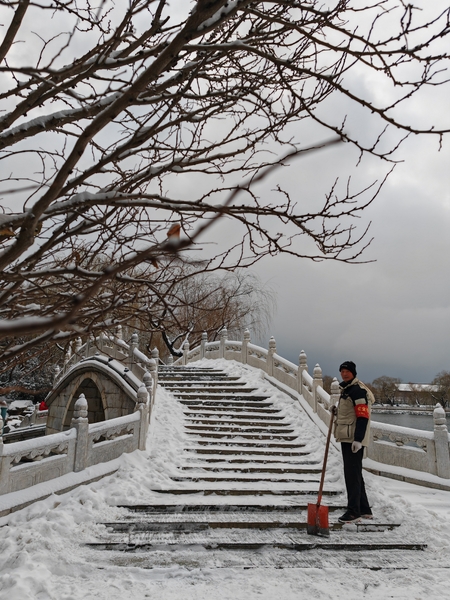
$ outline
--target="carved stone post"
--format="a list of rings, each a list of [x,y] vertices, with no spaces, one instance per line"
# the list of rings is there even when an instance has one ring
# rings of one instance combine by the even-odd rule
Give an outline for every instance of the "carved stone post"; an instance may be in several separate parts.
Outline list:
[[[436,457],[437,476],[448,479],[450,478],[450,463],[449,444],[448,431],[445,411],[440,404],[437,404],[433,412],[434,422],[434,434]]]
[[[338,401],[339,401],[340,393],[339,381],[335,378],[333,378],[331,385],[330,403],[330,407],[333,406],[337,405]]]
[[[276,342],[274,337],[272,336],[269,341],[269,345],[267,357],[267,372],[269,376],[273,376],[274,366],[274,361],[273,357],[276,352]]]
[[[319,386],[323,387],[322,371],[319,365],[320,364],[316,364],[314,368],[313,375],[313,400],[314,412],[317,412],[317,406],[319,402],[319,397],[317,389]]]
[[[339,381],[335,378],[333,378],[331,385],[330,402],[329,409],[330,413],[329,418],[330,420],[332,418],[331,409],[334,406],[336,406],[339,400],[340,394]],[[327,424],[328,426],[330,422],[328,419]]]
[[[227,329],[224,327],[220,332],[219,354],[219,358],[224,358],[225,356],[225,346],[227,339]]]
[[[188,363],[188,355],[190,348],[189,342],[186,340],[183,345],[183,352],[182,359],[182,363],[185,367]]]
[[[4,444],[3,441],[3,429],[4,423],[0,413],[0,494],[7,493],[9,490],[9,475],[11,458],[3,455]]]
[[[64,357],[64,364],[66,365],[69,361],[72,355],[72,342],[70,342],[67,347]]]
[[[131,371],[133,371],[133,366],[135,361],[134,354],[134,350],[138,348],[139,342],[139,338],[137,333],[133,333],[130,340],[129,349],[128,364]]]
[[[138,446],[139,450],[145,450],[146,446],[146,442],[148,430],[149,420],[149,395],[145,385],[144,384],[138,389],[137,396],[137,410],[139,411],[140,415],[139,435]]]
[[[307,358],[306,353],[302,350],[299,356],[298,379],[298,393],[301,394],[303,393],[303,373],[304,371],[308,372]]]
[[[247,364],[248,360],[248,343],[249,345],[251,339],[250,332],[247,328],[244,332],[244,334],[241,349],[241,361],[243,364]]]
[[[82,341],[81,337],[78,336],[75,340],[74,343],[74,351],[77,356],[78,359],[82,358],[81,357],[81,353]]]
[[[156,391],[158,380],[158,370],[156,362],[154,359],[150,359],[148,365],[149,363],[149,371],[153,381],[152,402],[154,403],[156,395]]]
[[[54,374],[53,383],[55,384],[59,377],[61,370],[59,366],[58,365],[54,365],[53,370]]]
[[[74,472],[78,472],[83,470],[88,466],[89,440],[88,404],[84,394],[81,394],[77,401],[75,403],[73,417],[71,421],[71,427],[75,428],[77,432],[74,466]]]
[[[122,340],[123,338],[123,332],[121,324],[117,325],[115,334],[117,339]]]
[[[95,352],[95,347],[96,343],[94,335],[91,333],[88,338],[85,349],[85,356],[86,358],[94,354]]]
[[[147,391],[148,395],[148,403],[149,407],[148,414],[148,420],[150,421],[151,417],[151,413],[153,408],[153,379],[150,373],[151,372],[146,371],[144,374],[143,379],[143,383]]]
[[[170,354],[167,360],[167,364],[168,366],[172,366],[174,362],[173,356]]]
[[[159,350],[155,347],[151,352],[151,358],[153,358],[156,362],[157,366],[159,363]]]
[[[202,335],[200,347],[200,357],[201,359],[205,358],[206,352],[207,336],[207,332],[203,332]]]

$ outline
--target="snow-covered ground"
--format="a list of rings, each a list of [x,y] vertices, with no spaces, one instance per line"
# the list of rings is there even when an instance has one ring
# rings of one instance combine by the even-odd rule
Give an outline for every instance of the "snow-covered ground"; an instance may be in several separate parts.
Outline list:
[[[109,562],[103,553],[87,548],[84,544],[97,539],[104,527],[97,523],[119,519],[124,512],[116,505],[139,503],[166,502],[155,490],[170,484],[169,477],[185,444],[180,406],[167,391],[160,389],[157,396],[147,451],[122,456],[118,473],[92,484],[80,487],[65,495],[54,495],[0,520],[0,600],[66,600],[105,599],[212,600],[265,599],[296,600],[311,599],[332,600],[387,599],[429,600],[450,597],[450,493],[426,488],[365,474],[366,484],[376,518],[401,521],[405,538],[421,539],[429,545],[425,552],[405,552],[403,567],[378,570],[355,568],[350,565],[336,568],[330,554],[325,567],[276,569],[272,567],[242,568],[183,568],[175,564],[162,568],[120,567]],[[215,361],[214,366],[239,375],[260,392],[269,391],[278,397],[290,419],[301,422],[306,441],[314,453],[323,453],[324,438],[294,400],[270,387],[259,371],[229,361]],[[342,485],[342,468],[339,452],[332,446],[326,480]],[[210,503],[212,497],[196,498],[196,503]]]

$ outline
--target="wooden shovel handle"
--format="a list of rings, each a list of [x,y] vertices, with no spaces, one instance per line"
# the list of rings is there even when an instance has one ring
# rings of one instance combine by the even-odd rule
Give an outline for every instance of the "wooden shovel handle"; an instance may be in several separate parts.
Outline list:
[[[327,461],[330,442],[333,424],[335,415],[331,413],[326,443],[324,456],[322,470],[321,478],[320,482],[318,495],[317,506],[320,506],[321,502],[325,476]]]

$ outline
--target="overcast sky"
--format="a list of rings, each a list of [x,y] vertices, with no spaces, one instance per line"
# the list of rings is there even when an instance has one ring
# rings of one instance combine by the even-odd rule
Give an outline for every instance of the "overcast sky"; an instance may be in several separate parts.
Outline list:
[[[318,362],[327,375],[337,376],[340,361],[355,360],[361,378],[370,381],[381,375],[398,377],[407,382],[428,382],[441,370],[450,370],[450,138],[439,153],[436,139],[414,137],[405,144],[400,153],[405,160],[388,179],[379,198],[364,213],[362,222],[371,221],[372,245],[365,251],[364,258],[375,262],[359,265],[351,265],[333,262],[316,263],[282,256],[266,259],[256,267],[256,272],[277,291],[277,311],[272,322],[271,333],[276,338],[278,353],[296,363],[301,349],[307,353],[310,372]],[[340,168],[343,149],[339,147],[309,159],[283,175],[302,182],[300,188],[318,185],[324,171]],[[369,177],[375,176],[373,168],[361,171]],[[431,107],[423,105],[423,111],[429,111]]]

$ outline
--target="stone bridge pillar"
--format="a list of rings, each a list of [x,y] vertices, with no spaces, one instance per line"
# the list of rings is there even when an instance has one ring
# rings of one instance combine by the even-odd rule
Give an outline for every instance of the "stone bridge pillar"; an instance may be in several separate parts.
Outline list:
[[[225,327],[220,331],[219,352],[219,358],[224,358],[225,356],[225,346],[227,339],[227,337],[228,333],[226,328]]]
[[[449,444],[448,431],[445,411],[440,404],[437,404],[433,414],[434,420],[434,433],[436,457],[437,476],[448,479],[450,478],[450,461]]]
[[[267,359],[267,372],[269,376],[273,376],[274,368],[274,354],[276,354],[276,341],[274,337],[272,336],[269,341],[269,345]]]
[[[207,333],[203,331],[202,335],[200,347],[200,357],[201,359],[205,358],[206,353]]]
[[[74,472],[78,472],[84,470],[86,467],[88,459],[89,426],[88,417],[88,404],[84,394],[81,394],[77,401],[75,403],[73,417],[70,425],[77,430],[77,439],[74,466]]]
[[[190,349],[190,345],[188,341],[186,340],[183,345],[182,365],[184,365],[184,366],[188,364],[188,354]]]
[[[139,450],[145,450],[149,423],[149,395],[146,386],[143,384],[139,389],[137,393],[137,409],[140,414],[139,437],[138,446]]]
[[[248,358],[248,344],[249,344],[251,340],[250,332],[247,328],[244,332],[242,344],[241,349],[241,361],[243,364],[247,364]]]
[[[319,400],[317,388],[319,387],[323,387],[322,370],[317,363],[314,368],[313,375],[313,396],[314,408],[314,412],[317,412],[317,407]]]
[[[307,358],[306,353],[302,350],[299,356],[298,379],[298,393],[301,394],[303,393],[303,373],[304,371],[308,372]]]

